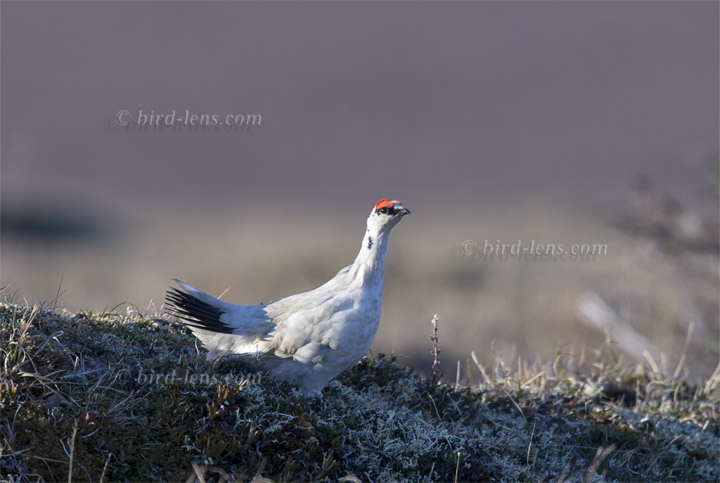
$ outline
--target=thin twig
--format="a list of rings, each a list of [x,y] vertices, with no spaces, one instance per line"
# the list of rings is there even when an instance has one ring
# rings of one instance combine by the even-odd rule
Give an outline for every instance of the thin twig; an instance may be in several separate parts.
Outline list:
[[[201,466],[200,467],[197,463],[193,462],[192,467],[194,471],[195,477],[196,475],[200,483],[205,483],[206,480],[205,480],[204,476],[206,469],[205,465]]]
[[[532,442],[536,425],[536,422],[534,422],[530,437],[526,458],[526,464],[529,465],[530,456],[531,454]]]
[[[69,465],[68,476],[68,483],[72,483],[72,478],[73,466],[74,456],[75,442],[78,426],[78,419],[75,419],[72,437],[70,447]]]
[[[56,311],[57,307],[58,300],[61,295],[61,289],[64,276],[64,274],[61,274],[61,278],[59,284],[56,296],[54,302],[53,309],[51,310]]]
[[[436,313],[431,321],[433,328],[433,335],[429,338],[433,343],[433,348],[431,354],[433,358],[432,371],[432,384],[436,383],[442,375],[440,371],[440,364],[439,355],[441,351],[440,349],[438,335],[438,329],[439,317]]]
[[[599,466],[615,448],[615,444],[611,444],[610,446],[606,447],[600,447],[598,448],[595,456],[592,461],[590,466],[587,471],[584,483],[590,483],[597,470]]]
[[[111,457],[113,456],[112,453],[109,453],[107,458],[100,478],[99,483],[101,483],[103,482],[106,471]]]
[[[455,474],[454,483],[457,483],[458,481],[459,466],[461,455],[462,454],[459,450],[457,453],[457,456],[456,471]]]
[[[480,363],[474,351],[471,351],[471,356],[474,362],[480,371],[483,378],[488,387],[492,387],[492,381],[489,377],[483,366]]]
[[[459,359],[457,362],[456,378],[455,391],[459,391],[460,386],[461,364]]]
[[[680,376],[684,367],[686,360],[687,354],[692,337],[695,323],[693,319],[689,325],[685,342],[681,356],[671,381],[671,384],[675,382]]]

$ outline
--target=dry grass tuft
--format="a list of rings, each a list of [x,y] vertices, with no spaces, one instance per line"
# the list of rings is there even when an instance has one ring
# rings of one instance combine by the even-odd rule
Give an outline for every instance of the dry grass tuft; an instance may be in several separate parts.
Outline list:
[[[16,481],[55,480],[127,481],[148,480],[196,481],[271,480],[376,481],[399,480],[422,481],[535,480],[580,481],[674,480],[713,481],[720,479],[718,410],[720,368],[704,383],[693,386],[675,378],[625,369],[597,358],[585,361],[558,353],[553,364],[522,364],[512,369],[498,361],[492,372],[477,364],[483,382],[460,388],[426,380],[385,356],[365,359],[330,384],[321,401],[303,399],[292,387],[257,375],[253,367],[234,361],[209,366],[186,330],[161,319],[130,313],[66,313],[6,303],[0,305],[0,350],[3,364],[0,379],[0,476]]]

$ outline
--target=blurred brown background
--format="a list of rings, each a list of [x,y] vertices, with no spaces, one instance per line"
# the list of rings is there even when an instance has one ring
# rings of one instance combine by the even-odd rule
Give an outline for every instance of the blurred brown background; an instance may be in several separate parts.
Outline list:
[[[709,376],[718,360],[718,4],[714,2],[363,3],[117,2],[3,2],[0,6],[2,244],[0,254],[0,284],[10,298],[56,304],[75,310],[160,311],[164,290],[176,276],[228,301],[252,304],[315,288],[354,259],[371,206],[380,198],[399,198],[414,212],[394,230],[388,256],[383,321],[373,350],[396,353],[416,368],[427,369],[431,316],[440,313],[444,372],[454,378],[455,363],[475,351],[482,361],[552,358],[555,350],[590,351],[604,346],[605,334],[589,326],[577,303],[584,292],[597,293],[625,329],[643,337],[660,365],[674,371],[691,326],[688,365],[691,377]],[[607,255],[581,261],[451,260],[452,250],[466,240],[607,244]],[[129,129],[111,125],[118,110],[136,113],[260,114],[263,125],[232,131]]]

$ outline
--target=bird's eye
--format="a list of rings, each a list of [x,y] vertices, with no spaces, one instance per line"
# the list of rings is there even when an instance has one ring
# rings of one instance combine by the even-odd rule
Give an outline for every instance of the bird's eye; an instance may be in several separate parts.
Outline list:
[[[380,208],[379,212],[383,214],[387,214],[388,212],[388,208],[386,207],[382,207],[384,208]]]

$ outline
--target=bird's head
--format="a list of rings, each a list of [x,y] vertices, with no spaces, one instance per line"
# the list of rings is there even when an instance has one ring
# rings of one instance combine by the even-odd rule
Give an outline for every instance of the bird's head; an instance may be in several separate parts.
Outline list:
[[[388,231],[399,222],[402,217],[411,213],[408,209],[404,207],[399,200],[394,200],[390,201],[386,199],[382,199],[376,203],[368,219],[368,230],[376,232]]]

